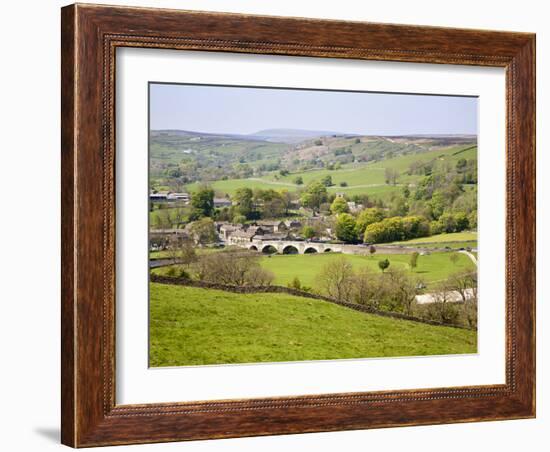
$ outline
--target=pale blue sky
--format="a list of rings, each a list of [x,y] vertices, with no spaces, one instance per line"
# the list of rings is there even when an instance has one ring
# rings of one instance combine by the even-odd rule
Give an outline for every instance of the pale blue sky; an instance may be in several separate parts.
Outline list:
[[[285,89],[163,84],[151,83],[150,88],[150,126],[152,130],[167,129],[178,129],[214,133],[250,134],[263,129],[285,128],[315,130],[372,135],[429,134],[477,134],[477,97],[437,96],[421,95]]]

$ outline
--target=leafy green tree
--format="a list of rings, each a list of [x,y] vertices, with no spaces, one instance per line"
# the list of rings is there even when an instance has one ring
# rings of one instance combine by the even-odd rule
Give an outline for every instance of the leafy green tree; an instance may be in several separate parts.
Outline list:
[[[371,256],[372,257],[376,252],[376,247],[372,245],[370,245],[369,248],[369,253]]]
[[[315,237],[316,233],[315,229],[311,226],[304,226],[302,230],[302,236],[307,239],[311,239]]]
[[[385,180],[386,184],[389,184],[396,185],[399,176],[399,172],[396,170],[392,168],[386,168],[385,171]]]
[[[410,265],[411,269],[415,269],[417,266],[419,254],[418,252],[413,252],[410,257]]]
[[[321,179],[321,183],[326,187],[329,187],[334,185],[332,180],[332,176],[330,175],[326,175]]]
[[[475,229],[477,228],[477,210],[473,210],[468,216],[468,223],[470,228]]]
[[[282,193],[272,189],[263,190],[261,189],[254,190],[254,199],[252,203],[252,208],[254,208],[254,203],[260,206],[260,213],[262,218],[278,218],[286,214],[289,206],[287,200],[284,198]],[[252,220],[252,211],[247,217]],[[289,195],[287,191],[285,195]],[[253,213],[255,216],[256,212]]]
[[[390,265],[390,261],[387,259],[383,259],[378,262],[378,265],[382,272],[384,272]]]
[[[469,219],[466,213],[464,212],[456,212],[454,215],[455,222],[456,226],[456,232],[459,232],[469,228]]]
[[[193,193],[191,199],[191,205],[194,211],[194,214],[198,217],[210,217],[214,210],[214,190],[205,186],[200,188],[197,192]]]
[[[249,219],[253,218],[254,206],[254,195],[253,190],[247,187],[237,189],[233,198],[235,206],[235,212],[239,215],[241,215]]]
[[[338,184],[342,187],[347,187],[348,185],[348,183],[346,181],[342,181]]]
[[[297,176],[294,180],[294,184],[299,185],[303,185],[303,178],[301,176]]]
[[[306,189],[302,194],[301,199],[301,204],[314,210],[318,210],[321,204],[327,202],[327,191],[326,186],[319,182],[311,182]]]
[[[292,207],[293,201],[295,198],[295,194],[292,192],[286,189],[282,189],[279,193],[279,195],[284,207],[284,216],[288,215]]]
[[[427,202],[427,203],[431,210],[431,215],[434,220],[438,220],[444,212],[447,205],[447,202],[442,192],[438,191],[435,191],[432,196],[430,201]]]
[[[295,276],[292,281],[288,284],[288,287],[293,289],[300,290],[301,290],[302,287],[300,279],[296,276]]]
[[[288,175],[289,173],[290,172],[286,169],[281,169],[279,172],[280,175],[283,176],[283,177]]]
[[[422,237],[426,237],[430,234],[430,230],[428,222],[425,218],[418,216],[407,216],[402,218],[403,238],[405,240]]]
[[[456,166],[457,171],[460,172],[464,170],[467,166],[468,163],[466,159],[462,158],[457,161]]]
[[[407,200],[403,197],[398,196],[393,200],[391,208],[389,212],[390,216],[406,216],[409,210],[409,206]]]
[[[364,239],[364,243],[381,243],[403,240],[403,223],[401,217],[394,217],[392,218],[387,218],[379,222],[370,224],[365,230]]]
[[[383,220],[385,216],[384,211],[378,208],[368,208],[361,211],[357,218],[357,233],[360,237],[364,234],[366,227],[373,223],[379,222]]]
[[[364,243],[381,243],[398,241],[428,236],[430,232],[430,226],[424,218],[416,216],[408,216],[406,217],[396,217],[386,218],[379,222],[370,224],[365,230],[364,239]]]
[[[196,244],[204,245],[216,242],[218,238],[214,222],[211,218],[205,217],[189,224],[189,231],[194,240]]]
[[[336,197],[332,203],[330,207],[331,212],[336,215],[343,213],[347,213],[349,212],[349,208],[347,203],[345,199],[341,197]]]
[[[247,220],[245,216],[238,214],[237,214],[233,216],[232,223],[235,224],[244,224]]]
[[[447,213],[444,213],[439,217],[438,222],[440,226],[440,231],[443,232],[447,233],[451,233],[456,231],[456,223],[454,215],[450,213],[446,212]]]
[[[337,238],[347,243],[352,243],[357,241],[356,229],[355,231],[356,225],[355,219],[351,214],[343,213],[338,215],[335,226],[335,233]]]

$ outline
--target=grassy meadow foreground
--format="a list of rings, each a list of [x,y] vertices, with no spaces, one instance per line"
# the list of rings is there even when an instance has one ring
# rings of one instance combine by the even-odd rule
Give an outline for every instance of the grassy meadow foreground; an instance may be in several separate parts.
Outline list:
[[[282,294],[238,294],[215,290],[175,286],[152,283],[150,306],[150,365],[154,367],[230,363],[280,362],[288,361],[378,357],[439,355],[477,352],[477,335],[475,331],[431,325],[361,313],[323,301]]]

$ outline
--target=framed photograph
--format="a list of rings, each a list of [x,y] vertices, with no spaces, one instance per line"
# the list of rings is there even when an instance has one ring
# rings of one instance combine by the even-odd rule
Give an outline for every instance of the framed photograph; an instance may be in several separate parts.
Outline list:
[[[76,4],[62,8],[62,443],[79,447],[524,418],[535,417],[535,38],[533,34]]]

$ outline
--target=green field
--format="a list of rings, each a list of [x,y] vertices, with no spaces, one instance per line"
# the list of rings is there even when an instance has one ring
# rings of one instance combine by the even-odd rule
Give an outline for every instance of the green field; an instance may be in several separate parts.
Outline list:
[[[318,287],[317,277],[321,272],[324,266],[333,259],[343,256],[350,261],[356,270],[368,267],[379,273],[378,261],[387,258],[390,262],[390,268],[400,268],[410,272],[410,254],[376,254],[372,257],[367,256],[325,253],[290,255],[277,255],[262,258],[261,265],[275,274],[275,285],[287,285],[297,276],[302,284],[311,287]],[[454,265],[450,260],[450,253],[433,253],[428,255],[419,256],[416,269],[410,274],[424,281],[428,286],[432,283],[446,279],[450,274],[462,271],[474,270],[475,266],[465,254],[458,254],[458,261]]]
[[[328,175],[332,176],[333,183],[337,185],[343,181],[347,182],[350,186],[366,184],[385,184],[385,173],[384,168],[375,168],[367,164],[353,164],[353,166],[347,165],[338,170],[327,170],[329,169],[305,171],[293,173],[287,176],[279,177],[280,181],[289,183],[293,183],[294,179],[299,176],[303,179],[304,185],[316,180],[319,180]],[[274,177],[267,176],[266,179]]]
[[[372,164],[372,168],[391,168],[403,172],[407,170],[410,164],[416,161],[427,162],[434,160],[445,162],[455,163],[460,159],[475,159],[477,155],[477,146],[466,145],[468,146],[463,146],[451,147],[443,149],[437,149],[416,154],[410,154],[382,161]]]
[[[390,262],[390,268],[399,268],[407,271],[411,275],[423,281],[429,289],[431,284],[444,280],[454,273],[475,270],[475,266],[465,254],[457,254],[458,259],[455,265],[450,260],[451,253],[442,252],[419,256],[416,269],[412,272],[409,265],[410,259],[410,254],[376,254],[372,256],[353,255],[336,253],[324,253],[285,255],[275,255],[262,257],[260,262],[262,267],[274,273],[275,277],[273,284],[286,286],[297,276],[302,285],[308,287],[318,287],[319,283],[317,279],[324,266],[332,260],[343,256],[351,262],[355,271],[367,267],[379,273],[378,261],[387,258]],[[168,267],[152,269],[153,273],[162,275],[167,273]],[[165,254],[155,254],[154,257],[165,257]]]
[[[208,184],[217,192],[225,194],[233,195],[237,189],[241,188],[260,189],[272,189],[280,191],[286,189],[290,191],[296,190],[297,186],[289,183],[277,183],[262,179],[256,179],[250,178],[248,179],[237,179],[221,180],[212,182]],[[200,184],[197,183],[187,185],[187,190],[192,193],[192,192],[197,190]]]
[[[149,251],[149,259],[162,259],[171,257],[171,253],[165,250],[163,251]],[[198,256],[208,254],[224,251],[224,248],[196,248],[195,251]]]
[[[472,331],[381,317],[359,312],[322,301],[281,294],[254,294],[244,295],[214,290],[155,284],[151,284],[150,301],[150,367],[234,363],[273,362],[381,357],[436,355],[475,353],[477,349],[477,334]]]
[[[412,244],[433,243],[457,242],[460,241],[468,242],[477,241],[477,233],[473,232],[463,231],[464,232],[450,233],[446,233],[434,235],[428,237],[424,237],[410,240],[407,241],[393,242],[393,244],[408,245]]]
[[[477,248],[477,241],[462,241],[460,242],[447,242],[427,243],[423,242],[419,243],[408,243],[408,245],[413,245],[416,247],[428,250],[433,249],[437,249],[448,248],[452,249],[473,248]]]

